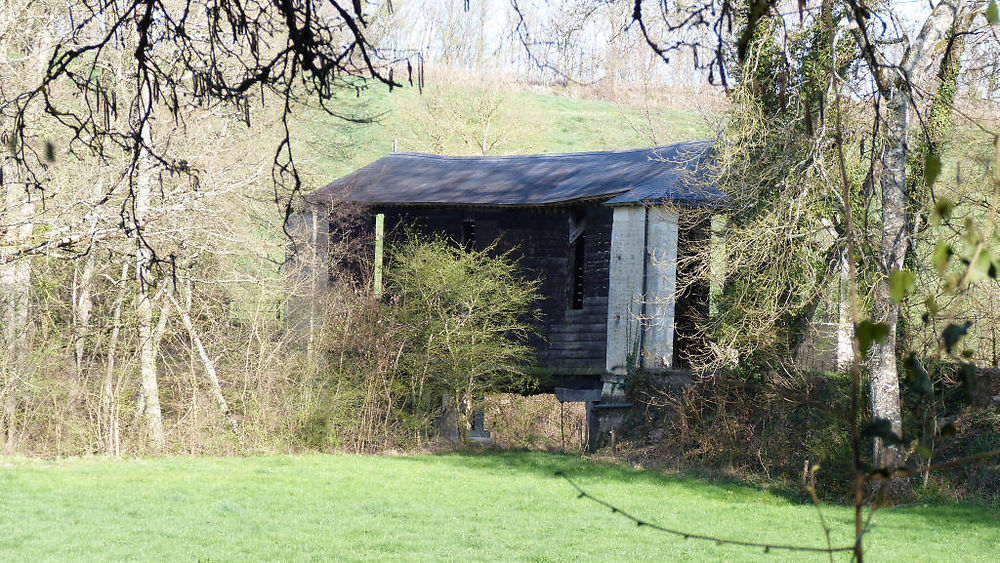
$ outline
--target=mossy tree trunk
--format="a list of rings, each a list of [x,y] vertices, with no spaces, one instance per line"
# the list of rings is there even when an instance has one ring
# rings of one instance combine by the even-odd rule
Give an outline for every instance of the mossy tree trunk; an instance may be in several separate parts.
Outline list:
[[[872,346],[870,392],[871,415],[873,419],[884,419],[890,422],[895,433],[901,433],[901,415],[897,361],[897,326],[899,319],[899,306],[890,297],[888,277],[893,270],[902,270],[911,239],[908,223],[907,161],[910,154],[908,131],[911,109],[916,105],[915,86],[927,83],[949,35],[956,33],[956,26],[971,24],[971,18],[967,17],[968,7],[959,0],[942,0],[927,17],[917,37],[909,46],[891,73],[879,68],[872,69],[886,104],[885,146],[880,178],[881,193],[881,238],[879,252],[879,280],[875,287],[873,321],[886,324],[888,331],[886,338]],[[898,451],[884,446],[877,438],[874,444],[873,462],[880,466],[894,466],[900,462]]]

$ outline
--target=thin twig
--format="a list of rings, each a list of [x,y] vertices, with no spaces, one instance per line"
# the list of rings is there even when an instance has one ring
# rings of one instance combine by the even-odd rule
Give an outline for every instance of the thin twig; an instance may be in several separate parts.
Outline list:
[[[830,4],[826,3],[825,18],[830,38],[830,55],[831,85],[834,95],[835,126],[834,133],[837,150],[846,225],[851,311],[854,333],[852,337],[851,380],[851,402],[849,426],[852,448],[852,467],[855,478],[854,520],[855,524],[855,543],[853,550],[852,560],[863,563],[863,545],[862,541],[865,528],[862,523],[863,495],[864,480],[861,465],[860,440],[858,424],[861,377],[860,368],[861,355],[857,329],[859,322],[856,262],[856,253],[852,212],[850,182],[847,175],[845,164],[840,84],[836,66],[836,29],[834,28]]]
[[[839,547],[825,547],[803,546],[787,544],[776,544],[746,541],[719,537],[683,531],[665,527],[637,517],[607,502],[597,498],[585,491],[571,479],[561,472],[556,471],[555,475],[567,481],[578,493],[577,498],[586,499],[610,509],[612,513],[618,514],[640,526],[648,527],[655,530],[684,538],[714,542],[718,545],[731,545],[763,549],[765,553],[775,550],[781,550],[797,552],[830,553],[849,552],[855,549],[854,545]]]
[[[816,483],[815,476],[819,466],[813,466],[809,468],[809,484],[807,488],[816,510],[825,535],[828,550],[833,550],[830,534],[831,530],[822,512],[820,502],[816,493]],[[833,563],[833,551],[828,552],[830,562]]]

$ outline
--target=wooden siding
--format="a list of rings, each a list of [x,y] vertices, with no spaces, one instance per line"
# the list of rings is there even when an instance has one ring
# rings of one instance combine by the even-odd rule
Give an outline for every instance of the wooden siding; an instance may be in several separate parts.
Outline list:
[[[536,343],[539,366],[554,374],[599,374],[604,371],[607,332],[608,278],[612,209],[599,205],[551,208],[492,209],[468,207],[428,207],[378,206],[371,211],[385,213],[388,237],[398,240],[408,230],[424,234],[437,233],[447,236],[459,244],[463,243],[463,222],[475,221],[475,248],[481,250],[497,240],[497,252],[513,249],[520,258],[525,275],[540,280],[543,299],[539,306],[542,316],[538,328],[541,336]],[[571,223],[577,223],[585,217],[583,308],[571,309],[573,256],[570,241]]]

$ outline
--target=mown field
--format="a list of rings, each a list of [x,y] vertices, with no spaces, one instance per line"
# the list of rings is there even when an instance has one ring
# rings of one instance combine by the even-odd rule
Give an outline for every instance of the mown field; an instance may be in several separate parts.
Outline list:
[[[761,551],[679,538],[635,525],[577,496],[572,488],[553,473],[561,469],[594,494],[665,526],[753,541],[821,545],[825,542],[814,505],[742,485],[675,478],[594,463],[574,457],[535,453],[500,454],[385,457],[322,455],[245,458],[174,457],[127,460],[79,459],[44,461],[19,458],[0,459],[0,559],[7,561],[384,561],[502,560],[509,561],[826,561],[826,555]],[[995,511],[981,505],[955,504],[905,506],[877,511],[867,543],[869,561],[995,561],[1000,538],[1000,521]],[[823,506],[836,545],[851,543],[851,515],[848,506]]]

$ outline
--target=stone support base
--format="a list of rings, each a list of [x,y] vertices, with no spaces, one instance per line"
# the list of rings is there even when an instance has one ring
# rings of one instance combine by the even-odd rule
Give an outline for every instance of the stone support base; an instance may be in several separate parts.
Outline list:
[[[619,436],[627,414],[632,407],[631,403],[626,400],[624,385],[624,376],[609,373],[602,376],[603,385],[600,400],[588,404],[587,414],[588,436],[588,448],[592,451],[607,446],[613,446]]]

